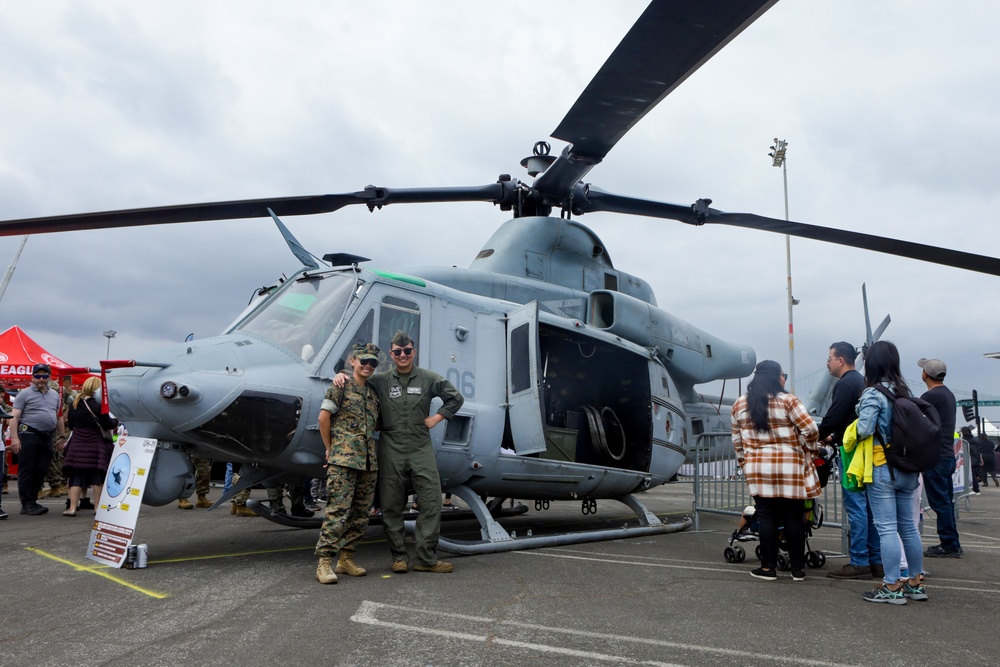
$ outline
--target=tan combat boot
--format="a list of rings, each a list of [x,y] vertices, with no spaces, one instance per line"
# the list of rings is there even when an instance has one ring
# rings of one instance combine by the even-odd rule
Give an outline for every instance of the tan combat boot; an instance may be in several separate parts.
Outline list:
[[[258,515],[251,509],[244,505],[233,505],[231,509],[231,514],[240,517],[257,517]]]
[[[198,495],[196,500],[195,506],[199,508],[208,508],[212,507],[212,502],[207,499],[206,495]]]
[[[332,557],[320,557],[316,573],[317,580],[322,584],[333,584],[337,583],[337,577],[332,568]]]
[[[353,551],[343,550],[340,553],[338,562],[335,568],[336,574],[346,574],[353,577],[360,577],[366,575],[366,570],[355,563],[353,559]]]
[[[56,498],[68,495],[68,491],[66,487],[61,485],[58,485],[54,487],[50,487],[48,491],[45,493],[46,497]]]
[[[190,501],[185,498],[178,499],[178,508],[188,510],[193,509],[194,505]]]

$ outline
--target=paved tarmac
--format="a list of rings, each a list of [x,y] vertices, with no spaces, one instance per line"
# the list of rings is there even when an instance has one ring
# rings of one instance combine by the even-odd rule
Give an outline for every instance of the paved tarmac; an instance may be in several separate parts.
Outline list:
[[[865,603],[860,594],[875,582],[830,580],[823,572],[846,561],[832,557],[824,569],[808,571],[806,582],[763,582],[749,577],[755,558],[739,564],[726,564],[722,553],[736,524],[733,516],[701,515],[701,531],[483,556],[446,557],[456,565],[454,574],[392,574],[380,527],[370,527],[356,560],[370,571],[365,578],[342,577],[337,585],[323,586],[314,580],[316,532],[285,528],[258,518],[232,518],[227,509],[180,511],[174,505],[142,509],[136,541],[149,544],[149,568],[142,570],[112,570],[84,559],[92,512],[63,518],[64,499],[42,501],[52,510],[40,517],[18,515],[16,494],[2,497],[10,518],[0,523],[0,666],[103,665],[110,667],[201,665],[607,665],[972,665],[995,661],[991,620],[1000,617],[1000,488],[990,487],[960,519],[965,558],[926,561],[929,601],[896,606]],[[508,528],[563,531],[586,525],[622,525],[631,513],[617,502],[600,501],[597,516],[583,517],[579,503],[558,503],[550,510],[505,520]],[[655,513],[674,518],[691,511],[691,485],[674,483],[640,496]],[[839,529],[821,528],[811,539],[813,549],[836,551],[840,545]],[[466,521],[445,523],[446,533],[475,539],[477,525]],[[932,515],[924,534],[925,545],[934,544]]]

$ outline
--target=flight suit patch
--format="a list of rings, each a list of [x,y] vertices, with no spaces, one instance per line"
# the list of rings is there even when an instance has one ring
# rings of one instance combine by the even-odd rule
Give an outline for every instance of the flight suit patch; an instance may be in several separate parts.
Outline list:
[[[421,387],[407,387],[407,394],[412,395],[421,395],[422,393]]]
[[[392,385],[389,389],[389,398],[394,399],[398,398],[402,396],[402,389],[401,385],[395,384],[397,385]]]

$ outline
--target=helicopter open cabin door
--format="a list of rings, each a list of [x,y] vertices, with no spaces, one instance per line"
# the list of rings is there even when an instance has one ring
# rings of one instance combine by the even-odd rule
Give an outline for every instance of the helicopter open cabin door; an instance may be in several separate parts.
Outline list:
[[[540,374],[540,353],[537,302],[531,302],[508,313],[506,322],[507,352],[507,423],[514,448],[519,456],[546,451],[546,443],[544,434]]]

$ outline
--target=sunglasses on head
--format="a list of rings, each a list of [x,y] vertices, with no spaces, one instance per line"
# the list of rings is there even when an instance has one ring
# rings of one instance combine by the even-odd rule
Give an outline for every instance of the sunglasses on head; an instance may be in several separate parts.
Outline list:
[[[403,355],[408,356],[413,353],[413,347],[405,347],[407,348],[392,349],[391,352],[394,356],[398,357]]]
[[[379,363],[377,359],[359,359],[358,362],[363,366],[369,366],[376,369]]]
[[[32,376],[35,379],[49,379],[51,375],[45,374],[36,374]]]

